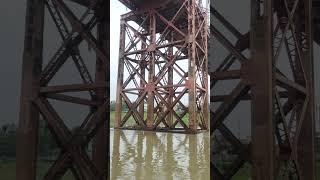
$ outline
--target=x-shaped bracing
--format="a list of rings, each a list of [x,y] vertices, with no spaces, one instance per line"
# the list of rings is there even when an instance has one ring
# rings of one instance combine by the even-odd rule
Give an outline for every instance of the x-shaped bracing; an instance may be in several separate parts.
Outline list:
[[[59,157],[46,174],[45,179],[54,179],[61,178],[69,168],[76,178],[81,180],[90,179],[101,179],[105,178],[105,172],[100,172],[94,164],[86,152],[86,148],[88,144],[93,138],[98,130],[104,127],[105,119],[102,117],[107,113],[109,105],[109,100],[104,97],[96,101],[95,99],[89,100],[58,93],[81,91],[87,91],[91,92],[92,98],[95,98],[95,90],[106,89],[106,84],[101,86],[97,83],[94,83],[84,64],[82,59],[77,51],[79,45],[84,39],[91,45],[97,54],[101,66],[106,66],[108,62],[108,58],[106,50],[100,46],[97,39],[92,35],[91,30],[97,23],[98,19],[95,13],[86,24],[83,24],[84,18],[90,14],[91,8],[95,8],[98,1],[90,1],[90,6],[82,18],[78,19],[62,0],[52,0],[46,2],[49,10],[59,31],[63,41],[62,45],[49,62],[42,72],[40,78],[41,86],[39,96],[33,100],[34,105],[38,108],[40,112],[48,124],[49,129],[61,149]],[[72,132],[68,129],[64,122],[46,98],[56,99],[68,102],[90,106],[91,110],[79,128]],[[69,57],[72,57],[82,77],[85,84],[79,84],[55,86],[46,86]],[[64,24],[64,20],[62,17],[62,13],[70,23],[72,28],[71,33]]]
[[[58,175],[53,172],[64,172],[60,174],[62,176],[68,168],[71,168],[72,163],[74,164],[80,172],[82,176],[86,179],[100,179],[104,176],[100,174],[95,166],[90,159],[86,152],[85,147],[94,136],[97,129],[101,128],[103,123],[104,123],[103,114],[107,112],[108,102],[109,101],[105,101],[92,115],[88,120],[83,122],[80,129],[73,133],[67,128],[63,121],[59,116],[50,103],[45,98],[39,97],[34,102],[46,120],[49,126],[49,128],[56,140],[59,145],[62,149],[61,153],[58,159],[50,169],[51,169],[46,177],[48,179],[54,178],[48,175]],[[69,166],[61,166],[61,164],[67,163],[67,162],[71,163]]]

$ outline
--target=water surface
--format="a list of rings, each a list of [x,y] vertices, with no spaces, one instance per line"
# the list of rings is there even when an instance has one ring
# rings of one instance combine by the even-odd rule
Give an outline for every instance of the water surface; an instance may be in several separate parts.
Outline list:
[[[209,132],[202,133],[195,135],[178,134],[170,133],[137,131],[129,130],[111,130],[110,135],[110,158],[111,174],[110,176],[112,180],[193,180],[210,180],[210,175],[209,136]]]

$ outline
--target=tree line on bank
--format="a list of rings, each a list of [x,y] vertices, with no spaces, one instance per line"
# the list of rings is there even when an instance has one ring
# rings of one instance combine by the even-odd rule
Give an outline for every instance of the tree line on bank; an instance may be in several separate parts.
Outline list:
[[[15,123],[9,123],[1,126],[0,131],[0,159],[11,159],[15,158],[16,154],[16,147],[17,127]],[[39,141],[38,149],[40,156],[49,156],[54,152],[58,150],[58,147],[53,138],[53,137],[49,131],[46,124],[43,120],[40,120],[39,129],[39,137],[38,141]]]
[[[116,101],[112,100],[111,102],[110,100],[110,111],[113,112],[111,111],[116,111]],[[179,111],[183,111],[185,107],[186,109],[187,107],[188,106],[183,107],[182,105],[177,103],[176,107],[175,105],[175,110]],[[123,101],[122,104],[122,111],[125,112],[129,110],[129,109],[126,103]],[[146,108],[145,109],[146,111]]]
[[[14,158],[16,154],[16,137],[17,125],[14,123],[9,123],[2,125],[0,128],[0,159],[3,158]],[[46,122],[42,119],[40,119],[39,126],[39,140],[38,138],[39,144],[38,148],[41,157],[42,156],[49,156],[54,153],[56,153],[59,149],[52,135],[47,126]],[[116,109],[116,102],[111,100],[110,105],[110,112],[114,112]],[[123,100],[122,105],[122,111],[125,112],[129,110],[129,109],[127,105]],[[178,111],[183,111],[184,107],[178,104],[175,108]]]

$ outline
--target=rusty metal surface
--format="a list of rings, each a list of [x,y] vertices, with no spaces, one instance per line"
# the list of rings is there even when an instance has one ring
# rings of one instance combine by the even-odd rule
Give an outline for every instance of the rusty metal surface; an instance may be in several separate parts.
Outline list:
[[[131,9],[132,10],[138,10],[152,8],[161,8],[171,6],[178,6],[178,7],[182,5],[183,1],[183,0],[147,0],[118,0],[122,3],[127,7]]]
[[[23,56],[22,75],[20,106],[20,114],[19,125],[17,131],[17,147],[16,152],[17,156],[16,177],[19,180],[25,179],[26,180],[34,180],[36,176],[36,167],[38,143],[39,112],[39,110],[35,107],[30,99],[37,97],[37,92],[40,88],[40,84],[39,79],[42,66],[42,46],[43,38],[44,16],[44,3],[40,0],[31,0],[27,2],[25,40],[24,44],[25,48]]]
[[[214,72],[211,72],[211,90],[215,90],[220,82],[231,80],[238,82],[229,93],[221,95],[211,94],[211,102],[214,107],[211,111],[211,136],[215,142],[211,146],[213,150],[211,165],[213,172],[213,179],[231,179],[246,165],[250,166],[251,178],[256,180],[267,179],[286,179],[315,180],[314,125],[314,94],[312,45],[313,41],[312,30],[312,23],[317,17],[311,15],[312,9],[311,0],[293,0],[273,1],[269,0],[259,1],[252,0],[251,5],[251,25],[249,32],[244,34],[240,33],[215,7],[211,6],[211,18],[220,22],[237,39],[236,43],[231,42],[228,37],[214,24],[210,25],[211,34],[229,53],[215,68]],[[226,125],[226,119],[237,106],[243,106],[242,101],[249,101],[251,108],[250,124],[251,132],[250,138],[245,142],[234,134]],[[222,152],[227,152],[233,158],[221,166],[215,157],[223,156]],[[219,150],[215,144],[220,141],[224,145],[225,150]],[[235,62],[239,63],[239,69],[231,68]],[[250,55],[245,55],[244,50],[250,50]],[[288,64],[285,69],[278,64]],[[217,61],[217,59],[210,59],[210,61]]]
[[[104,13],[109,6],[107,1],[74,1],[84,6],[87,6],[87,10],[83,14],[82,18],[78,18],[68,5],[63,0],[49,0],[43,1],[29,0],[27,8],[25,44],[24,50],[21,107],[17,144],[17,180],[32,180],[36,179],[36,166],[38,130],[38,118],[40,113],[48,125],[50,131],[55,139],[61,150],[57,159],[45,174],[44,179],[61,179],[68,169],[70,170],[76,179],[107,179],[109,173],[108,169],[109,165],[107,159],[109,139],[108,137],[109,125],[109,100],[108,96],[109,92],[109,74],[107,73],[109,68],[109,17]],[[48,99],[52,99],[75,104],[79,104],[87,106],[90,110],[87,116],[76,130],[72,131],[67,127],[65,122]],[[43,38],[42,40],[45,7],[57,28],[62,40],[61,45],[50,59],[46,65],[42,63]],[[69,58],[73,61],[83,82],[82,84],[76,84],[50,85],[50,83],[58,71]],[[82,41],[86,41],[93,49],[97,57],[95,74],[91,75],[83,59],[80,54],[79,45]],[[88,92],[89,98],[82,98],[70,94],[71,92]],[[92,142],[92,156],[88,154],[86,147],[91,140]],[[98,30],[96,39],[93,30],[96,26]],[[69,92],[69,94],[63,94]]]
[[[194,133],[208,129],[208,83],[207,60],[207,40],[208,36],[207,15],[206,9],[195,0],[185,0],[183,1],[167,1],[166,6],[149,7],[142,10],[134,10],[126,14],[122,15],[121,20],[118,76],[116,110],[116,119],[115,128],[171,131],[176,131]],[[128,112],[122,112],[123,105],[128,106]],[[179,105],[181,110],[176,110]],[[132,4],[138,1],[130,1]]]

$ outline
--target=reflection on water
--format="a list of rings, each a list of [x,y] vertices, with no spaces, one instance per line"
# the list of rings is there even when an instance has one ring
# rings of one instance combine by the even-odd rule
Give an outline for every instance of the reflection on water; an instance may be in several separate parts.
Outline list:
[[[210,171],[209,140],[209,133],[202,133],[195,135],[178,134],[168,133],[161,133],[126,130],[111,130],[110,134],[111,136],[110,151],[111,179],[132,180],[192,180],[210,180]]]

